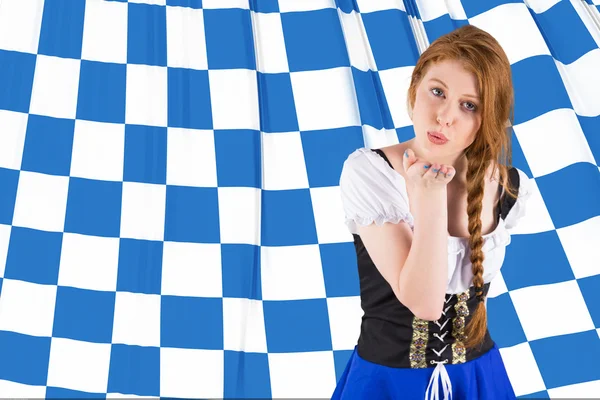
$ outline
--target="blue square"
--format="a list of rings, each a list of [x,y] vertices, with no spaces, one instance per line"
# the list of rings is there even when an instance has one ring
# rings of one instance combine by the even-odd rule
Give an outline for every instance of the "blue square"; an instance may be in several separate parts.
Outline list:
[[[249,10],[241,9],[203,9],[207,57],[208,65],[209,69],[236,69],[241,68],[255,70],[256,68],[252,23]]]
[[[9,51],[0,49],[0,88],[0,109],[28,113],[31,97],[36,60],[36,56],[31,54]]]
[[[328,8],[320,10],[280,14],[290,72],[316,70],[350,66],[347,49],[337,9]]]
[[[261,272],[261,254],[260,247],[246,244],[221,244],[221,252],[223,297],[232,298],[238,298],[262,300]]]
[[[193,129],[212,129],[213,125],[209,83],[207,70],[199,70],[176,68],[168,68],[168,125],[172,127],[188,128]]]
[[[528,235],[512,235],[511,243],[506,249],[506,254],[502,270],[502,275],[509,290],[513,290],[532,286],[559,283],[575,279],[572,270],[562,247],[556,231],[551,231]],[[547,267],[552,264],[552,268]]]
[[[508,4],[515,3],[523,5],[523,0],[488,0],[484,1],[476,0],[461,0],[461,3],[464,9],[467,18],[471,18],[475,16],[490,10],[496,7],[504,4]]]
[[[515,309],[509,293],[504,293],[496,297],[487,299],[488,323],[488,328],[493,339],[500,347],[508,347],[527,342],[525,334]]]
[[[564,83],[557,70],[554,60],[551,56],[542,55],[527,58],[512,65],[512,73],[515,96],[514,125],[516,125],[530,120],[551,111],[564,108],[571,109],[573,108],[567,93],[564,87]]]
[[[535,179],[554,225],[558,229],[576,224],[599,215],[600,193],[600,175],[596,166],[586,162],[579,162],[568,166],[548,175]]]
[[[335,2],[337,6],[340,10],[341,11],[347,14],[349,14],[353,11],[360,12],[358,5],[355,0],[336,0]]]
[[[594,156],[594,160],[600,160],[600,135],[597,133],[600,132],[600,116],[590,117],[586,117],[577,115],[580,124],[585,137],[590,148]]]
[[[245,187],[260,188],[262,184],[262,168],[261,145],[260,132],[253,130],[214,130],[217,170],[218,187]]]
[[[286,190],[262,191],[262,213],[261,244],[264,246],[285,246],[311,244],[316,244],[318,241],[310,191],[309,189],[300,189],[296,190]]]
[[[548,392],[544,390],[545,391],[542,391],[525,395],[518,396],[518,399],[530,399],[537,400],[546,399],[550,399]]]
[[[252,398],[271,398],[270,378],[268,354],[260,353],[252,353],[229,351],[224,351],[224,398],[231,398],[247,399]]]
[[[80,69],[79,88],[76,118],[81,119],[101,122],[118,123],[125,123],[126,93],[126,65],[122,64],[108,63],[82,60]]]
[[[124,181],[138,182],[143,183],[166,184],[167,143],[167,129],[163,127],[158,127],[135,125],[126,125],[125,129],[124,160]]]
[[[122,195],[122,183],[75,178],[70,178],[68,197],[65,220],[65,231],[68,232],[107,237],[119,237],[120,233]]]
[[[428,21],[424,21],[423,23],[427,36],[429,43],[432,43],[440,37],[452,31],[461,27],[461,26],[468,25],[468,20],[455,20],[451,18],[449,14],[445,14],[435,19]]]
[[[216,188],[199,188],[176,186],[167,186],[166,198],[165,223],[165,230],[164,234],[165,240],[169,241],[203,243],[220,243],[220,238],[219,218],[218,205],[218,192]]]
[[[222,298],[198,298],[162,295],[161,300],[161,347],[223,350],[223,303]]]
[[[261,124],[260,128],[262,132],[290,132],[299,130],[297,116],[293,94],[290,77],[289,73],[275,74],[270,74],[258,73],[258,90],[261,98],[260,105],[260,120]]]
[[[0,330],[0,360],[4,360],[0,364],[0,379],[30,385],[45,386],[47,382],[51,339],[50,337],[38,337]]]
[[[4,277],[8,279],[16,279],[39,284],[56,285],[58,280],[58,274],[60,259],[60,255],[62,244],[62,232],[49,232],[13,226],[11,230],[10,242],[7,257]]]
[[[85,6],[85,0],[45,0],[39,42],[38,53],[46,55],[66,58],[81,59]]]
[[[535,358],[543,380],[548,389],[600,379],[600,369],[597,362],[600,358],[600,341],[595,330],[552,337],[529,342],[533,354]],[[573,349],[582,349],[576,353],[576,361],[575,363]]]
[[[118,267],[117,286],[117,291],[123,291],[136,293],[155,294],[161,294],[161,288],[162,265],[163,251],[163,242],[122,238],[120,242]]]
[[[409,125],[409,126],[398,128],[395,129],[399,142],[403,142],[407,140],[411,139],[415,137],[414,127],[413,125]]]
[[[12,225],[18,183],[19,177],[19,171],[10,169],[0,168],[0,192],[3,196],[0,196],[0,224]]]
[[[544,39],[550,49],[552,56],[563,64],[570,64],[589,52],[598,48],[598,47],[582,20],[574,8],[572,2],[559,2],[543,13],[531,13],[535,21],[538,28],[543,34]]]
[[[336,382],[340,382],[339,381],[345,370],[348,366],[350,359],[354,352],[354,348],[353,350],[342,350],[334,351],[334,361],[336,378]]]
[[[112,344],[107,393],[117,393],[130,394],[142,396],[160,396],[160,348],[156,347],[151,347],[133,346],[118,344]]]
[[[249,0],[249,5],[251,10],[255,12],[264,13],[276,13],[280,11],[279,7],[278,0]]]
[[[414,36],[406,13],[400,10],[387,10],[362,14],[363,21],[375,62],[379,71],[393,68],[409,66],[414,66],[419,58],[419,53],[416,45]]]
[[[52,336],[97,343],[111,343],[112,339],[115,302],[115,293],[81,289],[77,288],[58,286],[57,293]]]
[[[600,328],[600,275],[597,275],[579,279],[578,283],[583,296],[587,307],[596,328]]]
[[[166,5],[169,6],[173,6],[186,7],[196,9],[201,9],[202,7],[202,0],[167,0]]]
[[[326,297],[359,296],[360,292],[357,259],[354,243],[348,242],[337,244],[320,244],[320,252],[326,292]]]
[[[328,309],[326,299],[312,299],[308,300],[280,301],[264,301],[263,306],[268,353],[302,352],[309,351],[332,351],[332,345]]]
[[[301,136],[309,184],[310,188],[338,186],[343,164],[348,155],[356,149],[364,146],[364,134],[361,126],[351,126],[342,128],[328,129],[319,131],[301,132]]]
[[[390,129],[394,128],[394,125],[382,85],[380,78],[379,73],[374,71],[361,71],[353,67],[352,71],[362,125],[369,125],[377,129],[385,128]]]
[[[130,64],[139,64],[159,66],[167,66],[166,15],[166,7],[157,5],[128,3],[128,27],[127,50],[127,62]]]
[[[69,176],[70,170],[74,131],[74,120],[66,119],[60,119],[36,115],[29,115],[27,127],[22,160],[22,169],[24,170],[53,175]]]
[[[91,393],[74,390],[67,389],[55,387],[47,386],[46,390],[45,399],[80,399],[89,398],[106,399],[106,393]]]

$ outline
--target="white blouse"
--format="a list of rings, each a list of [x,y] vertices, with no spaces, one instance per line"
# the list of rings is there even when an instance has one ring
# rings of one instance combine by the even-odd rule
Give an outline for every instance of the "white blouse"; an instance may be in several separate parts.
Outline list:
[[[414,220],[410,210],[405,178],[396,171],[376,152],[367,148],[359,148],[349,155],[343,165],[339,184],[346,225],[352,234],[359,234],[356,226],[374,223],[381,225],[386,222],[397,223],[404,221],[414,230]],[[497,274],[503,264],[506,247],[511,241],[510,231],[525,214],[525,205],[531,194],[531,182],[525,173],[517,169],[520,176],[520,186],[517,200],[505,218],[500,220],[494,231],[483,235],[484,269],[483,279],[485,283],[491,282]],[[463,292],[471,286],[473,275],[471,270],[470,249],[467,238],[448,236],[448,294],[455,294]]]

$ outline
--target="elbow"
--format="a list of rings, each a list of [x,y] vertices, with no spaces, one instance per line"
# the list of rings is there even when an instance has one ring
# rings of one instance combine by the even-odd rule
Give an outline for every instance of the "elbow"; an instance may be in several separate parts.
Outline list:
[[[442,306],[427,304],[422,298],[421,301],[411,303],[404,298],[406,296],[400,296],[399,298],[400,302],[410,310],[413,315],[422,320],[429,321],[436,321],[442,318]]]

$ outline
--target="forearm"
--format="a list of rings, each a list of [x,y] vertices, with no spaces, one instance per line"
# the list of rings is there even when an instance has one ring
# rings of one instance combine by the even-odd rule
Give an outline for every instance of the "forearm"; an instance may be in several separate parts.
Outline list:
[[[447,193],[446,188],[433,189],[413,190],[413,199],[414,233],[410,251],[399,276],[399,291],[403,304],[410,308],[413,313],[425,316],[425,319],[434,319],[442,309],[447,284],[448,262],[448,238]]]

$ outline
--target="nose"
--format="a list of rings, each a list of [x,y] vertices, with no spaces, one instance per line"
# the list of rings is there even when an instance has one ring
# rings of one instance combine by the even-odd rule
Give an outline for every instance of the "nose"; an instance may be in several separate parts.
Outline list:
[[[449,107],[443,107],[439,109],[438,108],[437,117],[437,121],[440,125],[449,127],[454,121],[454,117],[449,109]]]

